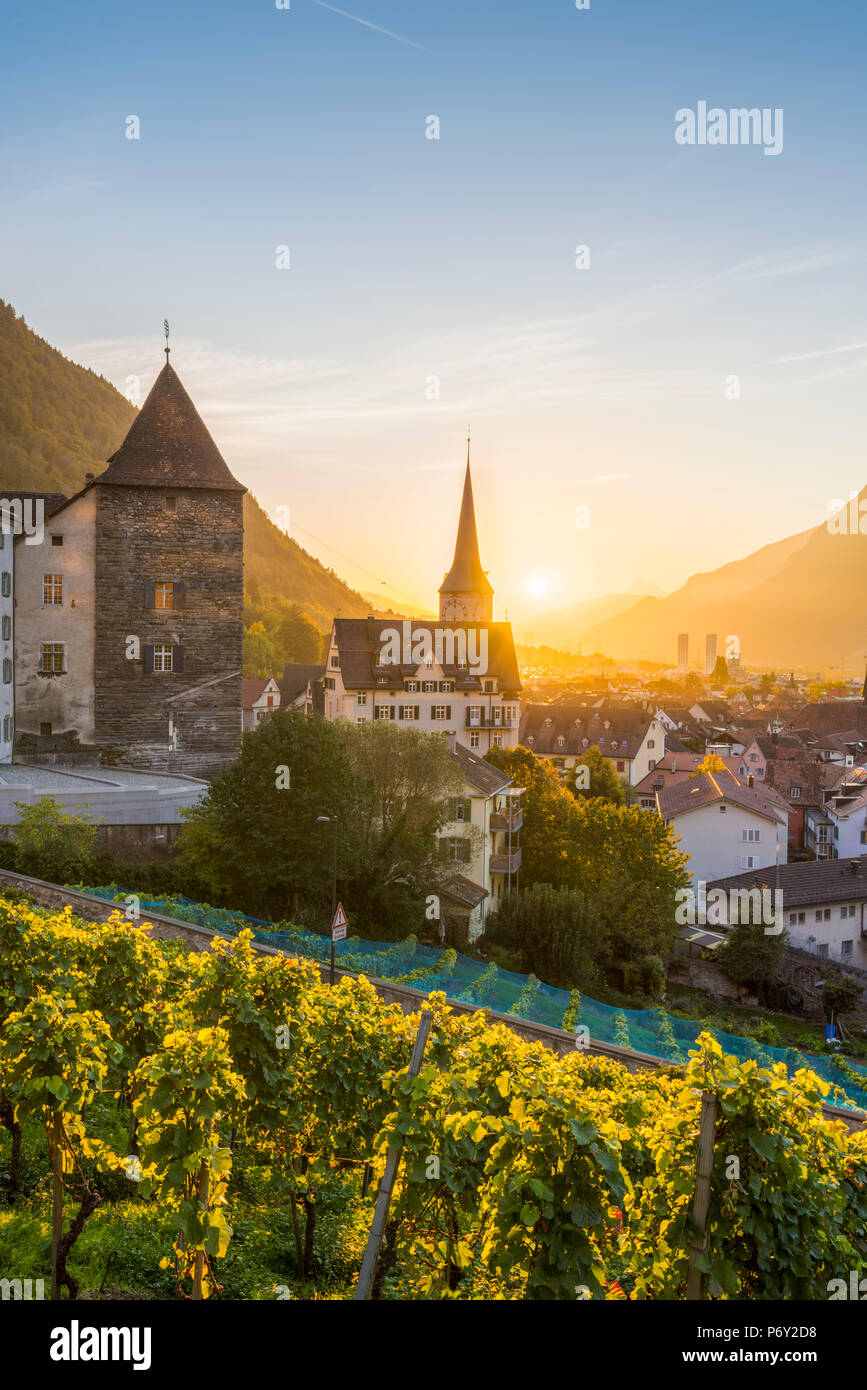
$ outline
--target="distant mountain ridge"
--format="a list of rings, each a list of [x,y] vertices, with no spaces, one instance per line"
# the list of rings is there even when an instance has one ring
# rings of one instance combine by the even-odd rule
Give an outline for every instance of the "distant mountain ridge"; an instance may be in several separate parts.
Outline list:
[[[126,435],[138,412],[105,378],[73,362],[33,332],[11,306],[0,300],[0,488],[73,494],[83,486],[86,472],[100,473]],[[249,491],[244,500],[245,546],[245,586],[254,594],[279,596],[296,603],[324,631],[338,611],[345,617],[367,616],[371,603],[276,527]]]
[[[647,597],[582,628],[574,637],[588,650],[598,649],[615,659],[644,658],[676,664],[678,634],[690,633],[690,656],[703,649],[706,634],[717,634],[719,654],[724,655],[726,637],[736,636],[745,664],[806,668],[844,665],[852,670],[867,658],[867,534],[834,534],[824,522],[812,529],[768,545],[742,559],[691,577],[681,588],[663,598]],[[858,499],[867,512],[867,487]],[[548,640],[535,624],[541,640]]]

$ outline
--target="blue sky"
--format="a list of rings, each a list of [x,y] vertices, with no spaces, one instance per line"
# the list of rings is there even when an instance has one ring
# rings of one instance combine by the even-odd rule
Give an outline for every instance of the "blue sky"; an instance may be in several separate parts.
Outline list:
[[[863,68],[867,6],[775,0],[713,4],[596,0],[582,12],[572,2],[350,0],[336,9],[313,1],[131,5],[85,3],[21,8],[3,17],[4,83],[0,98],[0,175],[5,194],[0,240],[0,291],[42,336],[124,388],[131,375],[146,389],[162,362],[162,317],[172,321],[175,363],[233,469],[270,511],[289,506],[291,534],[358,587],[430,601],[452,556],[467,422],[471,420],[480,537],[497,609],[516,617],[646,581],[664,587],[823,519],[829,501],[864,483],[865,253]],[[703,101],[722,107],[783,108],[783,153],[772,158],[753,146],[683,147],[674,142],[675,112]],[[125,139],[127,116],[140,117],[141,139]],[[575,269],[576,245],[590,247],[590,268]],[[276,246],[290,246],[290,269],[275,268]],[[440,140],[425,139],[427,116],[440,118]],[[590,529],[576,529],[576,507],[590,507]],[[726,399],[726,379],[739,378],[740,398]]]

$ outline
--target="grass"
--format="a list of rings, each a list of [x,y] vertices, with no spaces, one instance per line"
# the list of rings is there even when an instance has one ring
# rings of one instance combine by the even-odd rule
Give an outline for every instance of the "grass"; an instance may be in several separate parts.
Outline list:
[[[298,1274],[290,1206],[259,1157],[238,1146],[231,1179],[233,1236],[225,1257],[214,1264],[221,1289],[217,1299],[264,1301],[287,1292],[294,1299],[351,1299],[371,1217],[371,1201],[360,1202],[361,1172],[357,1167],[334,1169],[317,1193],[316,1262],[312,1278]],[[123,1175],[98,1175],[88,1172],[104,1200],[87,1223],[70,1256],[69,1269],[80,1282],[82,1299],[115,1298],[170,1300],[178,1298],[172,1269],[160,1269],[160,1261],[171,1254],[175,1231],[172,1221],[153,1199],[142,1198]],[[48,1289],[50,1278],[51,1210],[48,1156],[44,1133],[36,1123],[24,1126],[20,1194],[13,1203],[8,1196],[10,1142],[6,1130],[0,1130],[0,1277],[44,1279]],[[95,1104],[94,1131],[117,1144],[125,1133],[126,1116],[105,1096]],[[64,1209],[67,1220],[75,1208],[71,1198]]]

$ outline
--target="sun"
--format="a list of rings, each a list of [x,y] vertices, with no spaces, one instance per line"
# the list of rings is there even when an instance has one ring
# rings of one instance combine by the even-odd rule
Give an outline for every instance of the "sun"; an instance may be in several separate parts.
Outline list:
[[[530,593],[535,597],[542,597],[548,593],[548,583],[546,579],[540,575],[531,579],[529,585]]]

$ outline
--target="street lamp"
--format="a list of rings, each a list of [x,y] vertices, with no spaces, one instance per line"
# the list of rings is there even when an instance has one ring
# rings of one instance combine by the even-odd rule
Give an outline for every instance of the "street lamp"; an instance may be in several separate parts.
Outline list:
[[[319,816],[316,823],[329,823],[333,825],[333,853],[332,876],[332,900],[330,934],[331,938],[330,955],[330,971],[329,982],[333,987],[335,980],[335,952],[333,932],[333,924],[337,906],[337,837],[338,817]]]

